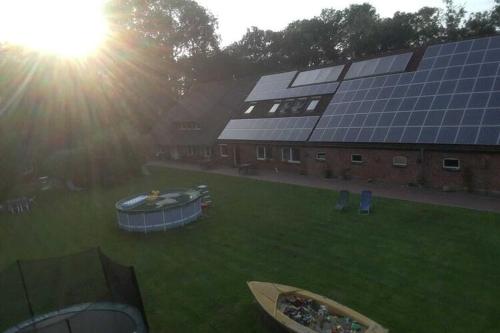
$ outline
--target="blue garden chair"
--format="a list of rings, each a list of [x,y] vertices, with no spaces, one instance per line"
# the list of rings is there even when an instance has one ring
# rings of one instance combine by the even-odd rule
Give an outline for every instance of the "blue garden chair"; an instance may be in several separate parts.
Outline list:
[[[372,209],[372,192],[368,190],[365,190],[361,192],[360,203],[359,210],[359,214],[367,215],[371,213]]]

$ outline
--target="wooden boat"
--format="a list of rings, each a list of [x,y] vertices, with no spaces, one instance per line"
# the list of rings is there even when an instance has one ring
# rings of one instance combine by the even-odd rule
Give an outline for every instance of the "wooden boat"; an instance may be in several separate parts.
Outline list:
[[[366,333],[388,333],[389,331],[365,316],[345,306],[323,296],[312,293],[308,291],[289,286],[272,283],[252,281],[247,283],[254,296],[265,312],[277,321],[289,331],[296,333],[302,333],[335,332],[335,330],[328,330],[314,329],[303,325],[286,315],[280,308],[280,304],[284,297],[296,297],[299,299],[306,299],[314,301],[318,304],[324,306],[330,314],[343,317],[347,317],[364,327],[357,332]]]

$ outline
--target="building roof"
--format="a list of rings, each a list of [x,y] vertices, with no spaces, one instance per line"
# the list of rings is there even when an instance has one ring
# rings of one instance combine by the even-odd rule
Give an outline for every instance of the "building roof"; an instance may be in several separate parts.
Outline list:
[[[342,69],[337,66],[300,72],[296,71],[263,76],[245,100],[247,104],[243,105],[219,136],[219,140],[252,141],[294,141],[326,143],[431,144],[454,145],[500,146],[500,35],[428,46],[423,52],[406,52],[399,55],[382,57],[348,63]],[[244,113],[249,105],[255,105],[256,110],[267,103],[266,107],[279,103],[281,108],[292,99],[310,98],[317,95],[330,96],[329,104],[318,115],[297,114],[293,115],[286,112],[257,112],[255,118]]]
[[[153,129],[153,135],[159,144],[164,145],[211,145],[215,143],[219,134],[233,114],[239,112],[244,102],[245,98],[256,83],[257,79],[252,77],[235,80],[218,81],[203,83],[195,83],[191,88],[165,115]]]

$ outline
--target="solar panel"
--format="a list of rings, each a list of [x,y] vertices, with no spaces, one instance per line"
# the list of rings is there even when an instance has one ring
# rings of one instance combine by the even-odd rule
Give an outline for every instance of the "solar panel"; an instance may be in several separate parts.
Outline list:
[[[296,71],[291,71],[291,72],[262,76],[254,88],[250,93],[246,99],[246,101],[253,101],[273,99],[273,93],[281,91],[286,90],[297,73]]]
[[[413,54],[411,51],[407,53],[378,58],[352,63],[344,79],[351,79],[369,76],[385,74],[392,73],[401,72],[405,70]]]
[[[239,140],[262,141],[306,141],[311,133],[320,116],[307,116],[305,117],[266,118],[252,119],[236,119],[230,120],[218,138],[220,140]]]
[[[345,65],[340,65],[336,66],[319,69],[307,71],[300,72],[297,76],[292,85],[294,87],[304,85],[316,84],[328,82],[336,81],[340,75]]]
[[[325,142],[369,142],[402,143],[465,144],[500,145],[500,36],[491,37],[432,46],[428,47],[419,65],[417,71],[366,78],[360,78],[342,82],[311,136],[310,141]],[[350,67],[355,75],[363,75],[376,70],[386,68],[386,63],[379,61]]]
[[[337,82],[332,82],[303,86],[293,87],[289,87],[297,72],[295,71],[290,72],[264,76],[259,80],[254,88],[245,100],[247,102],[252,102],[266,100],[292,98],[317,95],[333,94],[338,87],[339,83]]]

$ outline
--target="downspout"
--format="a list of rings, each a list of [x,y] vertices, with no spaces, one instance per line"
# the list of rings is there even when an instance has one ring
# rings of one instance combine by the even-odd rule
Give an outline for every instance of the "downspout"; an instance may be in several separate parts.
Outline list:
[[[425,177],[425,152],[424,148],[420,148],[419,152],[419,156],[418,158],[420,162],[420,171],[419,169],[420,174],[418,176],[418,184],[422,186],[425,185],[426,180]]]

